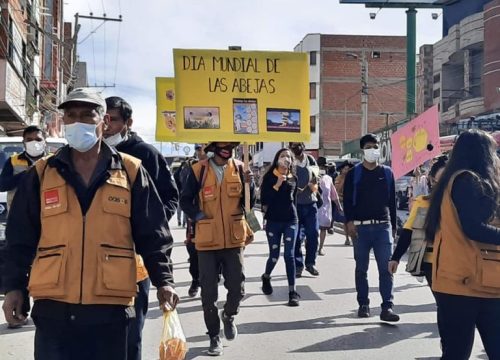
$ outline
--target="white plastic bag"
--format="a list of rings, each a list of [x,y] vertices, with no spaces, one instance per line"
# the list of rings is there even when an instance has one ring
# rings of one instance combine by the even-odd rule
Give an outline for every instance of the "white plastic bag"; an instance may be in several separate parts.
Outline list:
[[[159,348],[159,352],[160,360],[184,360],[187,352],[188,351],[186,339],[176,310],[164,312],[164,326]]]

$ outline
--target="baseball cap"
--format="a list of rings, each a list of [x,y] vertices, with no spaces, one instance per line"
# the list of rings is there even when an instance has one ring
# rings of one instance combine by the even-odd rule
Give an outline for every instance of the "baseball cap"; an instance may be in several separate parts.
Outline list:
[[[107,108],[105,100],[99,93],[95,91],[88,88],[76,88],[68,94],[62,103],[58,107],[58,109],[62,109],[66,108],[68,103],[73,102],[82,102],[96,105],[101,106],[106,113]]]

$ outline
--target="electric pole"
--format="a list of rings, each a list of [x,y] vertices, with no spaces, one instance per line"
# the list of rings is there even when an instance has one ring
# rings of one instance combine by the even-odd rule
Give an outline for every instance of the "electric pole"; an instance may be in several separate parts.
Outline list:
[[[361,110],[362,114],[361,125],[361,136],[365,135],[368,131],[368,62],[366,58],[366,52],[363,48],[362,54],[361,65],[361,81],[362,85],[361,94]]]

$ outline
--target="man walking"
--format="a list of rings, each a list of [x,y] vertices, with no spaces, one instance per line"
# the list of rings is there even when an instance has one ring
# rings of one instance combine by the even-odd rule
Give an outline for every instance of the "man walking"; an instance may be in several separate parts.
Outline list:
[[[106,103],[109,120],[104,129],[104,142],[121,152],[138,158],[143,166],[149,174],[155,186],[162,201],[168,221],[172,216],[178,204],[178,191],[167,163],[161,153],[153,146],[144,142],[137,134],[131,131],[132,121],[132,109],[128,102],[119,97],[107,97]],[[128,333],[128,360],[141,360],[142,334],[149,303],[148,297],[151,283],[141,257],[136,254],[137,276],[137,294],[134,304],[136,316],[129,324]]]
[[[204,317],[210,339],[208,354],[212,356],[222,355],[223,349],[219,336],[220,328],[220,320],[217,307],[219,274],[221,266],[225,282],[224,285],[228,291],[227,300],[221,315],[225,338],[233,341],[237,335],[237,329],[233,318],[238,314],[240,302],[244,295],[243,248],[254,237],[246,221],[244,211],[244,182],[250,183],[250,196],[252,205],[255,197],[253,177],[249,171],[244,172],[242,163],[232,159],[234,149],[239,143],[213,142],[206,146],[205,153],[214,152],[213,158],[202,160],[192,166],[182,190],[180,203],[182,208],[195,223],[195,245],[198,253],[201,294]]]
[[[388,266],[392,253],[393,238],[396,231],[396,213],[395,184],[393,174],[390,168],[378,164],[380,153],[378,138],[372,134],[367,134],[360,139],[360,146],[364,153],[364,161],[348,172],[345,179],[343,196],[348,235],[353,239],[354,255],[356,263],[355,274],[358,306],[358,317],[365,318],[370,316],[369,287],[367,277],[370,251],[373,249],[379,273],[379,288],[382,299],[380,320],[394,322],[399,321],[399,316],[393,312],[393,276],[388,270]]]
[[[288,145],[295,157],[296,172],[297,178],[297,209],[299,221],[299,229],[295,249],[296,277],[301,277],[304,268],[312,275],[318,276],[319,272],[316,267],[316,260],[318,248],[318,233],[319,229],[318,218],[318,184],[319,168],[315,160],[312,156],[305,153],[305,147],[304,143],[294,142]],[[306,242],[305,246],[306,250],[305,263],[304,267],[304,256],[302,250],[303,234],[305,234]]]
[[[104,99],[98,94],[87,89],[74,89],[58,107],[64,111],[63,119],[68,146],[63,147],[56,155],[39,160],[27,173],[14,200],[7,226],[7,264],[5,274],[6,296],[3,308],[8,323],[18,323],[24,320],[21,309],[23,298],[22,290],[27,286],[34,299],[32,317],[36,326],[35,339],[35,359],[125,359],[127,355],[127,329],[129,318],[134,316],[134,309],[130,306],[136,293],[135,251],[142,256],[152,281],[157,288],[160,307],[174,308],[179,300],[174,290],[170,254],[173,243],[163,205],[149,175],[137,159],[117,152],[101,141],[104,124],[109,120]]]
[[[46,150],[45,133],[37,126],[34,125],[26,127],[23,131],[23,144],[25,148],[24,152],[11,156],[5,163],[0,176],[0,191],[4,192],[7,191],[7,208],[10,209],[16,190],[28,171],[36,161],[46,155]],[[24,325],[28,321],[27,317],[30,309],[30,299],[27,289],[22,289],[24,302],[23,305],[22,314],[25,318]],[[18,328],[24,324],[12,324],[8,323],[8,328]]]

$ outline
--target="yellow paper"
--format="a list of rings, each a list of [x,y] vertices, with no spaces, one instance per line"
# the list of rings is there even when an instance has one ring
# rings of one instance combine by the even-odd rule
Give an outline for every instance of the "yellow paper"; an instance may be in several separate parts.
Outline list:
[[[177,124],[176,129],[177,141],[195,142],[226,141],[256,142],[261,141],[310,141],[309,87],[307,55],[303,53],[287,52],[192,50],[174,49]]]
[[[156,95],[157,113],[156,126],[155,141],[177,141],[176,132],[176,109],[175,100],[176,96],[175,89],[175,82],[174,78],[164,77],[156,77]]]

